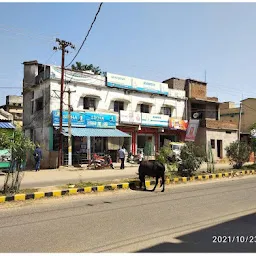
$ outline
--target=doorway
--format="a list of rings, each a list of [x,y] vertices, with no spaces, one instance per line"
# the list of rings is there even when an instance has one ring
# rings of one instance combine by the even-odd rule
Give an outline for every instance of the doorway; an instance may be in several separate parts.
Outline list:
[[[223,153],[222,144],[222,140],[217,140],[217,157],[219,158],[223,158]]]

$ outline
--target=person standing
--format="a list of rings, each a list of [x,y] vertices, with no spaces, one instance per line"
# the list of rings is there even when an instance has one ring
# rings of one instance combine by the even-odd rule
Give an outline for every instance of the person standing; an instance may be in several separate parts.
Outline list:
[[[36,161],[35,170],[36,172],[40,170],[40,162],[42,158],[42,151],[38,145],[37,145],[33,155],[34,155],[35,163]]]
[[[125,154],[125,149],[123,145],[122,148],[119,149],[119,159],[121,160],[121,164],[120,169],[124,169]]]

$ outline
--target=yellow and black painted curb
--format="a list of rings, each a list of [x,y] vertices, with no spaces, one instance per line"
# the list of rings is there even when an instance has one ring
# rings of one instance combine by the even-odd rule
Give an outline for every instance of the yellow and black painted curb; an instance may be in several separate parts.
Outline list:
[[[135,180],[130,182],[118,184],[114,184],[97,186],[80,188],[71,188],[63,190],[56,190],[49,192],[36,192],[28,194],[18,194],[10,196],[0,196],[0,203],[12,201],[22,201],[32,199],[37,199],[47,197],[60,197],[66,195],[72,195],[80,193],[84,193],[99,192],[115,190],[120,189],[125,189],[134,188],[139,185],[139,180]],[[166,184],[181,183],[179,182],[185,183],[190,181],[201,180],[206,180],[227,177],[233,177],[234,174],[245,175],[255,174],[256,172],[255,170],[245,170],[241,171],[229,172],[204,175],[188,177],[182,177],[170,179],[168,177],[166,180]],[[146,186],[154,185],[156,181],[150,180],[146,180]]]

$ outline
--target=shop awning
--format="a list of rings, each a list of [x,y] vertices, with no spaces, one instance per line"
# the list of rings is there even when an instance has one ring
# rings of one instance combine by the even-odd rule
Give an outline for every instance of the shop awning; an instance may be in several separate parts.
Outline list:
[[[121,131],[117,129],[113,129],[89,128],[77,128],[73,127],[72,129],[71,127],[71,132],[72,136],[77,137],[131,137],[130,135]],[[64,127],[63,130],[62,134],[65,136],[68,136],[68,128]]]
[[[15,127],[12,123],[8,122],[0,122],[0,128],[5,129],[15,129]]]

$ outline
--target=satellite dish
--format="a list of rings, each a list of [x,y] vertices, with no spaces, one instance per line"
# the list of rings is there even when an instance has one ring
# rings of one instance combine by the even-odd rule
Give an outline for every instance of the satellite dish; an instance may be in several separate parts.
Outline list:
[[[197,112],[193,114],[193,118],[196,119],[199,117],[199,112],[198,114]]]

